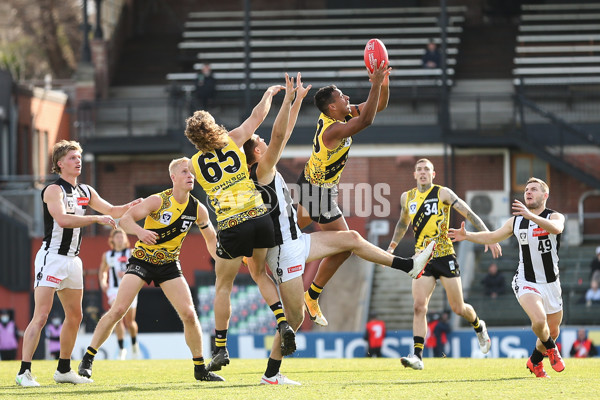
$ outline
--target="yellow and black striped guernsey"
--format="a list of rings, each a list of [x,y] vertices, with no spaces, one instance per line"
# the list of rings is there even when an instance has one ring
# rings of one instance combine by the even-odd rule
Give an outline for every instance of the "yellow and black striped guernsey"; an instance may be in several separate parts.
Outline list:
[[[455,253],[453,245],[447,235],[451,206],[444,203],[439,199],[439,191],[442,187],[438,185],[433,185],[430,189],[423,193],[419,192],[416,187],[407,192],[406,206],[410,216],[416,241],[415,250],[423,250],[432,239],[437,243],[433,255],[434,259]]]
[[[161,207],[156,211],[147,216],[144,222],[144,229],[154,231],[159,235],[155,245],[147,245],[138,240],[132,253],[133,257],[151,264],[160,265],[173,262],[178,260],[183,241],[192,225],[196,222],[198,215],[199,201],[194,197],[190,195],[188,201],[184,204],[178,203],[174,198],[172,189],[168,189],[158,194],[162,201]]]
[[[245,155],[229,136],[228,144],[224,148],[204,153],[198,152],[191,158],[196,179],[208,195],[209,202],[216,214],[218,228],[222,230],[235,226],[247,220],[263,215],[267,211],[261,196],[250,177]]]
[[[313,150],[304,170],[306,180],[313,185],[328,188],[333,187],[338,184],[342,172],[347,160],[349,151],[352,141],[352,137],[344,138],[338,146],[334,149],[329,149],[323,144],[322,134],[329,126],[336,122],[345,123],[351,119],[353,115],[346,115],[346,121],[339,121],[326,115],[321,112],[317,124],[317,130],[313,142]]]

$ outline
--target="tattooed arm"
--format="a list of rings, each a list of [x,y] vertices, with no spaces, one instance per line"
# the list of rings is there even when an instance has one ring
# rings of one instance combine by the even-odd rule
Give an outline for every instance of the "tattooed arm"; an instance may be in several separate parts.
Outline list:
[[[445,187],[441,187],[439,195],[440,200],[446,204],[448,204],[469,221],[478,232],[490,231],[489,230],[481,219],[468,205],[465,201],[460,198],[450,189]],[[485,249],[486,253],[490,249],[494,258],[498,257],[502,254],[501,247],[498,243],[486,245]]]
[[[400,240],[403,238],[410,224],[410,219],[408,211],[406,207],[407,192],[404,192],[401,196],[401,212],[400,217],[396,225],[392,239],[389,246],[387,250],[389,253],[393,253]]]

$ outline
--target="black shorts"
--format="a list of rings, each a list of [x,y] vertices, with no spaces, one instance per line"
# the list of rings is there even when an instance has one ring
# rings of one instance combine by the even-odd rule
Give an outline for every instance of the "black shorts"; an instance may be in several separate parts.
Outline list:
[[[330,188],[326,188],[314,185],[307,181],[303,170],[297,181],[300,191],[299,202],[309,213],[311,219],[315,222],[322,224],[326,224],[334,221],[343,216],[342,212],[338,204],[338,187],[337,185]]]
[[[160,265],[152,264],[130,256],[127,268],[125,273],[135,275],[139,277],[149,285],[154,281],[155,286],[158,287],[163,282],[183,276],[179,261],[172,262]]]
[[[219,257],[226,259],[233,259],[242,256],[251,257],[255,248],[271,248],[276,245],[274,233],[274,227],[272,219],[269,214],[265,214],[259,217],[245,221],[233,227],[217,231],[217,241],[216,252]]]
[[[444,277],[451,278],[460,277],[460,272],[458,263],[455,254],[449,255],[437,258],[432,258],[426,267],[424,271],[423,276],[432,276],[438,279],[442,276]]]

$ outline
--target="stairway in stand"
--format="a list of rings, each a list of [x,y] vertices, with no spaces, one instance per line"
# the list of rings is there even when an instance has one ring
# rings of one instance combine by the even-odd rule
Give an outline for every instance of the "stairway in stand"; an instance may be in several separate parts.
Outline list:
[[[388,331],[397,330],[412,330],[413,312],[412,285],[412,279],[406,273],[390,268],[375,267],[370,306],[370,313],[374,314],[386,322],[386,327]],[[431,298],[429,305],[429,313],[442,311],[445,303],[445,293],[441,283],[435,290]]]

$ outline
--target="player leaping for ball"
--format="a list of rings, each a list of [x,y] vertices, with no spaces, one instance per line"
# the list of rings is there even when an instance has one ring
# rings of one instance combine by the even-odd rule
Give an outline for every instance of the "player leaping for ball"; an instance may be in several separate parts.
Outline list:
[[[434,243],[411,259],[393,256],[362,238],[356,231],[302,233],[297,224],[296,215],[286,183],[275,167],[294,127],[302,102],[311,86],[303,88],[300,72],[297,76],[296,99],[290,109],[292,89],[292,81],[286,76],[286,97],[274,124],[269,144],[255,134],[243,145],[251,176],[262,195],[264,203],[268,206],[275,230],[276,246],[269,249],[266,258],[273,277],[279,288],[279,292],[289,323],[295,331],[302,324],[304,317],[304,287],[302,277],[306,263],[346,251],[353,252],[358,256],[369,261],[404,271],[415,279],[419,278],[432,254]],[[265,373],[260,384],[300,385],[279,372],[283,357],[280,335],[276,333]],[[247,261],[253,278],[257,283],[263,280],[270,280],[263,267],[259,269],[253,258]]]
[[[350,104],[349,97],[333,84],[319,89],[315,96],[315,104],[321,112],[317,122],[317,128],[313,143],[313,151],[297,182],[300,187],[300,195],[298,209],[299,226],[303,228],[309,224],[311,220],[317,222],[323,231],[348,231],[349,229],[342,212],[337,203],[339,179],[347,160],[353,136],[373,123],[376,113],[385,109],[389,99],[389,77],[391,70],[386,61],[382,61],[372,72],[366,70],[372,85],[366,102],[356,105]],[[329,325],[319,308],[318,299],[324,287],[345,260],[350,256],[351,252],[346,251],[323,259],[319,266],[317,273],[309,289],[305,294],[305,305],[311,319],[321,326]]]

